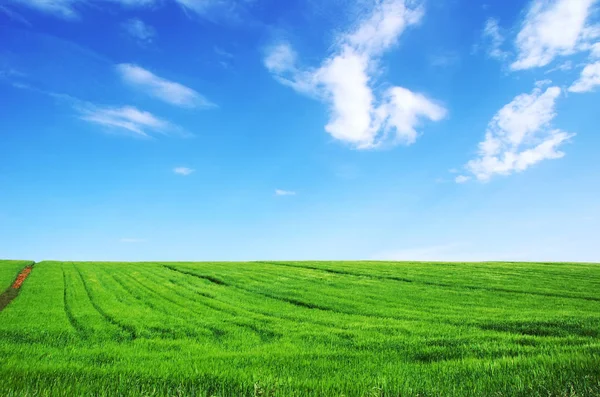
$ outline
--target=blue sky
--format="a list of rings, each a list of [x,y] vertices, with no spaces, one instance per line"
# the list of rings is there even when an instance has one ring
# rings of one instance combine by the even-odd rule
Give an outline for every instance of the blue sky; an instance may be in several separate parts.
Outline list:
[[[204,260],[327,259],[600,261],[597,232],[600,221],[599,99],[600,83],[600,1],[588,0],[493,0],[483,3],[462,0],[435,1],[401,0],[286,0],[10,0],[0,3],[0,257],[29,259],[98,260]]]

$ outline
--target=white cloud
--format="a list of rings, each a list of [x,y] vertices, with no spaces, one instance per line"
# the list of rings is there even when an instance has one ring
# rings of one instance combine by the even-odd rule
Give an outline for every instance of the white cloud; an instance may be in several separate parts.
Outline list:
[[[511,66],[511,70],[520,70],[546,66],[557,56],[569,55],[589,47],[584,43],[596,34],[585,25],[590,13],[592,4],[597,0],[534,0],[527,14],[515,43],[518,51],[518,58]]]
[[[110,107],[100,107],[93,105],[80,106],[76,108],[81,114],[80,118],[86,121],[119,130],[124,130],[139,136],[148,137],[148,131],[159,132],[166,132],[175,128],[170,123],[155,116],[148,112],[139,110],[135,107],[127,106],[114,108]]]
[[[179,4],[185,8],[200,14],[202,14],[209,10],[215,2],[211,0],[174,0]]]
[[[406,28],[419,22],[423,15],[423,8],[416,1],[402,0],[384,0],[377,3],[366,18],[359,21],[354,28],[338,37],[333,55],[323,61],[319,68],[302,70],[297,65],[297,56],[288,44],[284,43],[271,48],[264,61],[265,65],[280,83],[289,86],[299,92],[313,96],[328,104],[330,111],[330,120],[324,128],[330,135],[359,149],[373,148],[388,142],[410,144],[414,142],[418,134],[415,129],[422,120],[438,121],[445,116],[446,112],[444,108],[422,94],[412,92],[403,87],[393,87],[385,91],[379,99],[372,89],[375,78],[380,72],[379,61],[382,54],[397,42],[398,38]]]
[[[264,60],[264,64],[270,72],[277,73],[283,73],[295,69],[296,58],[297,56],[293,49],[289,45],[288,43],[280,43],[275,45],[268,50],[267,55]]]
[[[591,46],[591,54],[592,58],[600,58],[600,42],[596,43]]]
[[[434,121],[439,121],[445,117],[447,112],[446,109],[430,100],[422,94],[416,93],[402,87],[393,87],[387,91],[387,100],[384,104],[383,111],[387,116],[385,127],[386,132],[391,129],[395,130],[395,140],[400,143],[411,144],[415,142],[418,134],[415,129],[423,118]]]
[[[186,167],[177,167],[173,169],[173,172],[176,174],[184,176],[187,176],[193,173],[196,170]]]
[[[277,189],[275,191],[275,195],[278,196],[291,196],[296,195],[296,192],[292,191]]]
[[[569,92],[580,93],[592,91],[595,87],[600,86],[600,61],[585,66],[581,73],[580,78],[569,87]]]
[[[77,17],[77,14],[73,6],[76,2],[76,0],[11,0],[14,2],[34,9],[41,12],[54,15],[63,18],[69,19],[73,19]]]
[[[342,41],[346,45],[363,54],[373,56],[380,55],[396,43],[399,37],[407,27],[419,23],[424,14],[423,8],[418,1],[406,0],[384,0],[377,2],[369,17],[365,20],[359,21],[358,26],[354,31],[347,34],[342,37]]]
[[[90,1],[82,0],[8,0],[36,10],[48,14],[67,19],[74,19],[78,18],[77,5],[88,3]],[[108,2],[116,3],[126,7],[142,7],[154,4],[154,0],[105,0]]]
[[[179,106],[186,107],[209,107],[216,106],[194,90],[181,84],[164,79],[143,68],[133,64],[118,64],[117,69],[124,81],[141,90],[147,94],[168,103]]]
[[[502,60],[506,58],[510,54],[507,52],[502,50],[501,47],[504,43],[505,39],[501,31],[497,20],[493,18],[489,18],[486,22],[482,35],[484,40],[487,44],[488,47],[487,52],[488,56],[495,59]]]
[[[337,139],[351,143],[361,148],[373,145],[375,136],[379,129],[375,116],[374,102],[375,98],[369,85],[369,76],[367,72],[369,57],[356,53],[353,49],[347,48],[344,52],[328,60],[316,73],[317,79],[324,87],[327,100],[330,104],[330,122],[325,126],[325,130]]]
[[[535,86],[538,88],[542,88],[546,86],[548,86],[552,84],[552,80],[548,79],[542,79],[544,80],[539,80],[535,81]]]
[[[561,71],[563,72],[571,70],[573,67],[573,62],[569,60],[562,63],[553,68],[550,69],[545,72],[546,74],[551,73],[557,71]]]
[[[455,178],[455,182],[460,184],[468,182],[471,178],[472,177],[461,175],[460,175]]]
[[[534,164],[546,159],[555,159],[563,157],[564,153],[558,150],[559,146],[567,141],[574,135],[560,130],[551,128],[550,124],[556,115],[555,108],[555,103],[561,92],[561,88],[553,86],[543,91],[539,88],[535,88],[531,94],[520,94],[498,112],[489,124],[485,136],[485,140],[479,144],[479,154],[477,158],[468,162],[465,168],[480,181],[486,181],[496,174],[505,175],[522,171]]]
[[[243,11],[243,4],[248,3],[255,0],[179,0],[175,0],[184,10],[188,10],[201,16],[212,18],[219,15],[234,20],[240,18],[240,11]]]
[[[156,35],[156,33],[153,27],[145,23],[141,20],[137,18],[133,18],[126,21],[123,25],[123,27],[127,33],[132,37],[140,42],[140,43],[147,44],[151,43]]]
[[[74,111],[78,113],[78,117],[82,120],[103,126],[115,131],[122,132],[141,137],[149,137],[150,132],[165,134],[173,134],[188,137],[192,135],[180,127],[156,116],[149,112],[138,109],[132,106],[102,106],[62,93],[44,90],[28,84],[19,82],[11,82],[12,86],[20,89],[27,90],[48,96],[64,104],[68,104]],[[4,76],[19,75],[24,75],[21,73],[13,70],[3,71],[0,70],[0,81]]]

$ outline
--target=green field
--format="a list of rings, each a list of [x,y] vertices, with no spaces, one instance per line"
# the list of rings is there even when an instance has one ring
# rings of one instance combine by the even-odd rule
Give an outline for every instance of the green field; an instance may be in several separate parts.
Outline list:
[[[308,396],[600,396],[600,265],[589,264],[507,263],[287,262],[216,263],[95,263],[38,262],[18,295],[0,314],[0,396],[44,395]],[[0,285],[7,288],[25,262],[0,262]]]
[[[0,260],[0,293],[1,293],[12,284],[19,272],[26,266],[34,262],[29,261],[22,261]]]

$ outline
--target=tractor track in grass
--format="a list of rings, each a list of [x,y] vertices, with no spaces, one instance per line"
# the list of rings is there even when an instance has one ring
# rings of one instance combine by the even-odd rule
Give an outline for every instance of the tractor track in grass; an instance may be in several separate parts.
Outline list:
[[[63,284],[63,304],[65,313],[68,320],[72,327],[81,335],[85,335],[85,329],[75,318],[72,310],[68,300],[67,283],[66,274],[62,266]]]
[[[327,307],[295,299],[273,295],[265,292],[258,291],[238,285],[231,284],[211,276],[204,275],[184,270],[168,265],[162,265],[167,269],[187,275],[209,281],[220,286],[231,287],[248,292],[266,297],[271,299],[275,299],[281,301],[300,307],[308,309],[315,309],[323,311],[328,311],[337,312],[334,309]]]
[[[31,272],[35,263],[31,263],[31,264],[24,267],[19,273],[10,287],[7,288],[0,296],[0,312],[8,306],[18,295],[23,284]]]
[[[491,287],[470,285],[465,285],[406,278],[394,276],[375,275],[363,274],[344,270],[340,270],[300,264],[291,264],[280,262],[258,261],[254,263],[276,266],[281,266],[291,268],[304,269],[329,273],[354,277],[358,277],[382,280],[388,280],[406,283],[411,283],[451,289],[460,290],[460,289],[501,293],[560,298],[575,299],[600,302],[600,297],[585,296],[559,293],[536,291],[525,291],[514,289],[489,286]]]
[[[214,283],[222,287],[227,287],[237,289],[255,295],[261,296],[265,298],[290,304],[303,309],[314,310],[342,315],[365,317],[382,320],[389,319],[399,321],[418,321],[418,319],[410,316],[399,316],[393,315],[385,316],[380,314],[374,313],[357,312],[337,309],[299,300],[292,298],[284,297],[248,288],[228,282],[223,281],[212,276],[207,276],[202,274],[198,274],[191,271],[180,269],[174,266],[163,264],[163,267],[172,271]],[[450,321],[442,321],[436,318],[435,322],[442,322],[448,325],[455,326],[464,326],[464,323],[458,323]],[[301,321],[306,321],[330,328],[337,328],[329,324],[304,319]],[[288,319],[291,321],[298,321],[296,320]]]
[[[177,267],[163,264],[163,267],[175,272],[207,281],[225,288],[234,288],[248,293],[283,302],[305,309],[319,310],[325,312],[346,315],[381,319],[385,318],[402,321],[417,321],[409,316],[399,316],[393,315],[385,316],[375,313],[356,312],[336,309],[309,302],[305,302],[288,297],[284,297],[261,291],[254,290],[228,281],[221,280],[211,275],[199,274],[192,271],[177,268]],[[447,320],[438,319],[434,322],[439,322],[456,327],[461,327],[465,326],[478,328],[487,331],[491,331],[527,335],[527,331],[507,329],[511,325],[494,327],[494,325],[468,324]],[[343,273],[350,276],[369,277],[354,273],[334,270],[325,272],[330,273]],[[386,279],[391,279],[395,281],[405,281],[399,278],[375,276],[369,278]],[[444,287],[454,287],[443,283],[430,283],[434,285]],[[428,282],[422,282],[419,280],[411,281],[410,282],[425,284],[431,284]],[[539,333],[534,330],[529,334],[538,335]],[[298,266],[285,264],[281,266],[300,267]],[[577,335],[588,330],[578,330]],[[309,270],[324,270],[317,268],[312,268]],[[496,287],[490,290],[496,291]],[[595,300],[589,299],[581,298],[585,300]],[[567,298],[574,298],[572,295]],[[554,335],[553,331],[549,336]],[[564,334],[554,336],[563,336]],[[486,289],[484,288],[475,288],[478,289]]]
[[[83,284],[85,290],[87,294],[89,300],[96,311],[109,323],[119,328],[127,335],[129,340],[134,340],[138,337],[136,329],[134,327],[121,323],[117,320],[111,315],[101,308],[98,303],[94,300],[93,295],[83,275],[79,269],[76,269]]]

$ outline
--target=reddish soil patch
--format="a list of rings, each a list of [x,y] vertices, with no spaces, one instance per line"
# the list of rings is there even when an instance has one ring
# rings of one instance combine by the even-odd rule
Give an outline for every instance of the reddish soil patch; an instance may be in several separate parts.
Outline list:
[[[28,266],[22,270],[17,277],[12,286],[13,289],[19,289],[23,283],[26,278],[28,277],[32,270],[32,266]]]
[[[32,270],[32,265],[31,265],[24,268],[19,274],[15,280],[11,287],[7,288],[4,292],[0,293],[0,311],[2,311],[10,302],[16,298],[24,281],[28,277]]]

